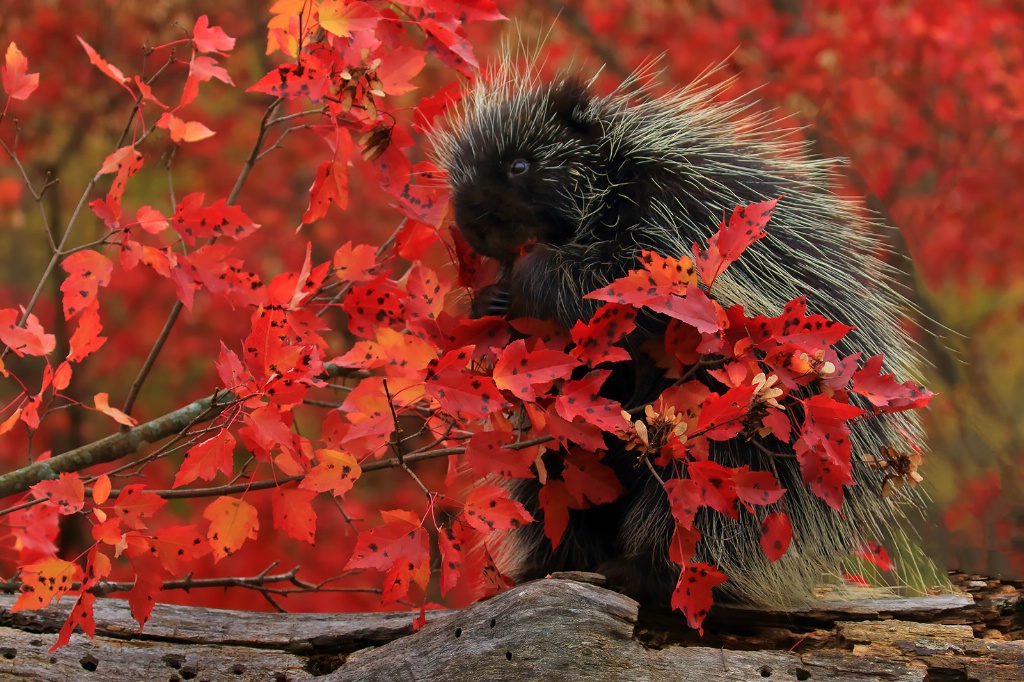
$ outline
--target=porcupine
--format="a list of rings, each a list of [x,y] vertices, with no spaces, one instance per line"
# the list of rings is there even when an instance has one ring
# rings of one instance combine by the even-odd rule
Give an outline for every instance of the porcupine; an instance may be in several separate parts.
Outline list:
[[[839,345],[840,358],[852,352],[884,353],[886,370],[905,380],[919,378],[921,359],[901,323],[910,305],[893,287],[893,272],[876,254],[883,249],[872,233],[879,227],[856,202],[832,193],[835,161],[810,158],[806,144],[792,141],[792,131],[776,129],[765,114],[751,114],[748,100],[719,101],[725,85],[708,85],[706,78],[666,94],[627,94],[636,78],[606,97],[594,93],[592,83],[571,75],[544,82],[536,65],[523,66],[506,56],[489,77],[476,82],[446,126],[432,135],[436,158],[448,175],[457,229],[476,252],[500,262],[499,281],[474,293],[473,313],[548,319],[567,327],[589,319],[601,302],[583,296],[636,269],[642,249],[678,259],[715,232],[719,220],[736,206],[781,197],[766,232],[714,285],[713,296],[725,306],[741,302],[748,314],[778,315],[789,300],[806,294],[810,311],[855,327]],[[895,501],[879,495],[883,474],[868,463],[885,445],[905,450],[906,437],[920,443],[920,419],[907,412],[860,421],[852,430],[854,485],[846,488],[842,515],[831,510],[807,488],[794,458],[775,458],[738,439],[713,446],[711,458],[724,465],[774,471],[785,488],[794,544],[778,562],[769,562],[759,547],[759,520],[746,513],[738,523],[704,509],[696,520],[703,535],[697,559],[716,564],[729,578],[718,592],[729,599],[768,606],[806,602],[826,574],[835,575],[842,560],[863,540],[887,538],[904,515]],[[499,568],[518,581],[557,571],[577,570],[605,572],[613,585],[645,602],[666,603],[679,572],[666,555],[674,524],[662,485],[611,437],[604,461],[612,466],[627,492],[614,502],[571,513],[568,531],[554,552],[538,522],[513,532],[498,553]],[[641,314],[638,330],[625,340],[635,364],[619,363],[603,393],[632,407],[651,401],[667,384],[640,346],[664,330],[665,320]],[[513,482],[515,495],[537,516],[538,481]]]

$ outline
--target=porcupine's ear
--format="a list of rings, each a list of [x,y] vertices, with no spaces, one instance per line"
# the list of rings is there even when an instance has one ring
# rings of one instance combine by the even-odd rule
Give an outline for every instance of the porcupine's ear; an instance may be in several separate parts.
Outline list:
[[[572,131],[584,138],[591,137],[599,133],[599,129],[588,110],[592,96],[586,83],[576,78],[567,78],[552,85],[549,99],[550,113],[560,122]]]

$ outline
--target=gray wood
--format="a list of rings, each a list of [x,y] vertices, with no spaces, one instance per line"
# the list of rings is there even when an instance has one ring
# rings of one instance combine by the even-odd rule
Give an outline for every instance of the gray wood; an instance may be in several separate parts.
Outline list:
[[[72,604],[71,600],[38,612],[8,613],[15,596],[0,594],[0,680],[310,680],[438,680],[530,680],[755,682],[767,680],[835,680],[841,682],[951,680],[1024,680],[1024,613],[1019,586],[981,580],[961,581],[973,595],[821,603],[816,609],[784,609],[768,612],[737,606],[716,605],[702,639],[677,616],[639,617],[635,601],[590,583],[600,581],[583,574],[571,576],[585,581],[554,578],[524,584],[461,610],[430,612],[426,627],[412,634],[413,613],[355,614],[295,614],[261,613],[159,605],[141,635],[124,601],[100,598],[96,603],[97,638],[75,633],[69,646],[48,653]]]

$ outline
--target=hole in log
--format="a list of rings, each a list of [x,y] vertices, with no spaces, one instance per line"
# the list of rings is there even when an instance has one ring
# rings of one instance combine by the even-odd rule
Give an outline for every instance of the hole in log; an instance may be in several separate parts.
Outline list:
[[[82,668],[90,672],[95,672],[98,667],[99,660],[91,655],[86,655],[80,659],[80,664]]]
[[[513,657],[513,655],[511,651],[506,651],[505,656],[508,661],[511,661]]]
[[[496,625],[496,619],[492,618],[489,623],[489,627],[494,628]]]
[[[766,678],[771,677],[772,673],[771,668],[767,666],[762,666],[759,671],[761,677]]]
[[[460,627],[455,629],[455,637],[457,638],[461,637],[462,631]]]
[[[198,674],[197,668],[194,666],[189,666],[183,669],[179,672],[183,680],[191,680],[197,678]]]
[[[240,675],[244,674],[245,667],[241,664],[237,663],[231,667],[230,672],[235,675]]]
[[[16,657],[17,653],[17,649],[6,647],[2,647],[4,648],[0,648],[0,655],[2,655],[4,659],[12,660]]]
[[[179,670],[184,663],[185,657],[179,654],[168,654],[162,657],[162,661],[169,667]]]
[[[810,679],[811,675],[809,671],[804,669],[797,668],[795,672],[797,680],[806,680]]]

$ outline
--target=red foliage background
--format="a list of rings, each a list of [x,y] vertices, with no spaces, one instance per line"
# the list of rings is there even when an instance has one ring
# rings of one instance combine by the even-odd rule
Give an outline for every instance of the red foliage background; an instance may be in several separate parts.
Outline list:
[[[322,284],[328,263],[350,269],[347,305],[295,322],[290,331],[321,349],[316,361],[340,356],[353,345],[358,294],[370,301],[389,294],[358,269],[372,265],[373,250],[401,226],[393,268],[417,259],[450,280],[455,272],[442,235],[444,198],[427,174],[406,187],[410,166],[426,159],[420,116],[433,110],[424,102],[470,73],[472,54],[483,64],[508,26],[486,0],[390,3],[286,0],[272,4],[225,2],[203,23],[204,2],[108,3],[67,1],[58,5],[23,4],[0,17],[0,50],[15,42],[18,55],[7,52],[5,91],[28,96],[8,99],[0,131],[7,152],[0,159],[0,312],[31,307],[42,329],[5,343],[54,343],[49,363],[40,355],[5,352],[0,383],[0,468],[4,473],[116,433],[119,413],[93,410],[97,393],[142,424],[228,386],[230,352],[264,367],[270,384],[285,359],[271,342],[261,355],[244,349],[254,334],[253,306],[296,303]],[[921,311],[919,340],[932,364],[926,384],[939,394],[926,417],[932,454],[925,474],[938,508],[924,538],[940,561],[972,570],[1023,573],[1021,475],[1023,357],[1018,350],[1022,329],[1024,234],[1017,223],[1024,210],[1024,16],[1013,2],[679,2],[588,1],[498,3],[528,39],[541,40],[548,65],[606,65],[598,87],[611,85],[657,54],[667,82],[688,82],[716,63],[735,95],[750,91],[787,126],[800,125],[818,154],[850,158],[846,186],[900,230],[887,235],[897,266],[917,268],[903,283]],[[235,496],[253,506],[260,528],[230,556],[201,555],[187,567],[198,578],[282,574],[302,566],[285,604],[291,610],[379,608],[380,573],[341,574],[374,564],[357,531],[380,525],[380,510],[422,509],[423,489],[398,468],[364,477],[343,499],[292,489],[275,502],[271,492]],[[142,447],[129,459],[86,471],[92,477],[122,466],[112,485],[122,495],[135,483],[161,490],[202,475],[209,485],[223,485],[251,456],[264,465],[271,460],[264,444],[328,432],[323,409],[347,400],[352,386],[313,391],[290,422],[256,418],[244,443],[209,443],[210,462],[189,464],[184,455],[211,434]],[[103,518],[62,515],[50,504],[28,507],[0,516],[0,577],[50,553],[74,561],[102,538]],[[346,51],[349,81],[294,71],[296,37],[315,9],[331,36],[355,36]],[[155,530],[195,525],[203,538],[221,510],[182,495],[158,510],[105,503],[109,516]],[[251,590],[163,591],[160,600],[253,609]],[[278,119],[256,156],[251,153],[273,97],[301,87],[324,88],[331,105],[287,99],[272,111]],[[81,312],[75,297],[96,308],[106,342],[63,374],[62,361],[98,333],[92,311]],[[437,491],[451,475],[439,458],[416,467],[422,487]],[[159,224],[143,207],[190,222],[195,238]],[[124,88],[108,64],[151,83],[152,96],[133,114],[144,89],[133,80]],[[245,237],[203,245],[221,219]],[[129,581],[147,573],[116,560],[107,579]],[[314,521],[283,515],[310,507],[316,512],[315,545],[301,539]],[[52,482],[57,499],[81,497],[73,481]],[[144,163],[129,176],[133,152],[108,157],[134,140]],[[385,519],[397,539],[412,521],[397,513]],[[19,75],[20,54],[39,79],[34,91]],[[188,545],[188,531],[164,531],[171,546]],[[385,47],[359,43],[366,29],[377,30]],[[162,116],[167,105],[180,120],[203,125],[186,129]],[[41,402],[38,429],[27,416],[37,395]],[[3,499],[8,511],[32,498],[23,494]],[[294,473],[276,452],[277,476]],[[105,479],[90,478],[90,505]],[[345,486],[332,472],[322,490]],[[92,65],[80,39],[96,50],[98,62]],[[397,346],[383,349],[392,355],[417,351]],[[420,544],[401,550],[422,559]]]

